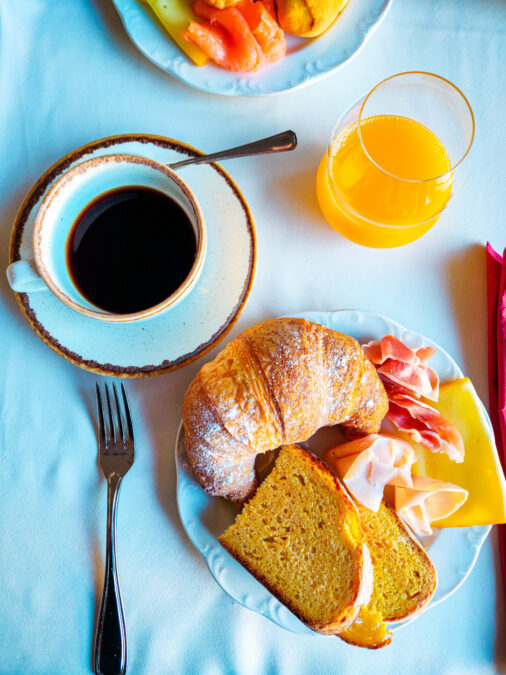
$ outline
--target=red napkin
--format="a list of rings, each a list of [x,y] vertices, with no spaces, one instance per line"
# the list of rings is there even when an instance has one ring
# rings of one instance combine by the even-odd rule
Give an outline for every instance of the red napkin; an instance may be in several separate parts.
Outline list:
[[[487,260],[487,296],[488,318],[488,361],[489,383],[489,398],[490,416],[494,430],[496,443],[503,470],[506,474],[506,248],[502,257],[488,243],[486,248]],[[498,525],[503,581],[506,586],[506,525]]]

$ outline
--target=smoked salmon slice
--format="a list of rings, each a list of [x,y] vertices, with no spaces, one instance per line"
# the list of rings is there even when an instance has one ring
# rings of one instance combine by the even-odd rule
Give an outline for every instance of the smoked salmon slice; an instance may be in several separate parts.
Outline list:
[[[272,17],[272,18],[276,20],[276,10],[274,2],[274,0],[262,0],[262,3]]]
[[[208,21],[198,22],[191,20],[188,29],[183,32],[183,37],[197,45],[203,52],[218,64],[224,66],[227,60],[226,33],[218,26],[214,26]]]
[[[191,6],[195,15],[203,20],[199,22],[191,21],[187,30],[183,32],[184,38],[193,42],[217,64],[227,69],[238,72],[250,72],[256,70],[265,63],[270,63],[283,58],[286,52],[286,45],[283,31],[261,1],[244,0],[236,7],[217,9],[212,7],[202,0],[195,0]]]
[[[219,65],[230,70],[241,72],[250,72],[259,68],[264,62],[263,53],[244,17],[236,8],[228,8],[221,10],[214,9],[201,0],[197,0],[192,5],[193,13],[205,20],[201,23],[191,22],[185,36],[193,41]]]
[[[249,0],[244,0],[237,5],[237,8],[245,18],[254,36],[262,50],[266,61],[270,63],[277,61],[284,57],[286,53],[286,42],[284,36],[284,32],[262,2],[252,2]]]

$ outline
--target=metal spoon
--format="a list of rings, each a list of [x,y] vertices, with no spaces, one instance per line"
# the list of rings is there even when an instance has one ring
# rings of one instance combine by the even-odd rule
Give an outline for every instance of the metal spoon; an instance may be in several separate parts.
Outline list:
[[[297,138],[295,133],[288,129],[287,131],[253,142],[237,147],[207,155],[197,156],[181,161],[174,163],[168,164],[168,167],[174,170],[193,164],[199,164],[222,160],[247,156],[280,152],[290,151],[296,148],[297,144]]]

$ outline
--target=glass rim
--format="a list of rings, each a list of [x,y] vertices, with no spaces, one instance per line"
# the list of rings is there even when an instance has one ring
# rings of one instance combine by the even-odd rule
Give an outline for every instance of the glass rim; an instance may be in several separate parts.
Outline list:
[[[428,183],[450,177],[463,162],[469,153],[474,142],[475,130],[475,121],[473,112],[469,101],[460,89],[448,79],[436,74],[425,71],[406,71],[389,76],[381,81],[372,88],[365,97],[360,107],[357,123],[357,131],[360,143],[363,150],[368,159],[383,173],[395,179],[408,183],[415,183],[419,184]],[[370,98],[377,89],[386,83],[392,80],[407,75],[424,75],[442,81],[451,87],[464,102],[470,115],[471,125],[471,135],[465,151],[462,155],[458,162],[447,171],[437,176],[424,179],[409,179],[398,176],[388,171],[374,160],[365,147],[360,129],[360,125],[364,108]]]

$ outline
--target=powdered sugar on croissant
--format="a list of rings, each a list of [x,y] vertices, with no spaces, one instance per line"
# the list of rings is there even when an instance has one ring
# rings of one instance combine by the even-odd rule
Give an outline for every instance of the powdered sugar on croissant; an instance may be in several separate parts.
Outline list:
[[[388,407],[387,395],[373,365],[353,338],[302,319],[270,319],[245,331],[229,344],[216,358],[201,369],[190,386],[183,403],[183,417],[186,449],[198,480],[209,494],[218,495],[237,501],[245,501],[254,491],[257,485],[254,465],[256,455],[280,446],[305,441],[321,427],[342,424],[361,435],[377,432]]]

